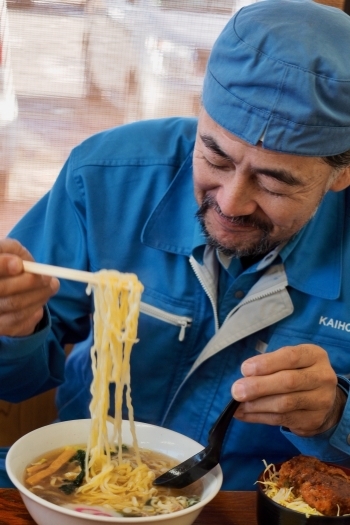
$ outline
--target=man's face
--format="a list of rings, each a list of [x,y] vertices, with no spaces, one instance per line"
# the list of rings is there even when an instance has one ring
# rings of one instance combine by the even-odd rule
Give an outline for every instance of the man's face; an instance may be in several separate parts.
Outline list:
[[[200,115],[193,160],[195,197],[200,208],[197,214],[207,238],[208,242],[227,255],[236,257],[253,256],[266,253],[281,243],[287,241],[303,227],[315,213],[324,195],[329,189],[334,178],[334,170],[319,158],[313,157],[303,157],[264,150],[261,146],[252,146],[217,125],[202,108]]]

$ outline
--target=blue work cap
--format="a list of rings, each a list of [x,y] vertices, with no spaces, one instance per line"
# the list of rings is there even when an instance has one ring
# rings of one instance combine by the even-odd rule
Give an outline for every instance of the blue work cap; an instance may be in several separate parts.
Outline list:
[[[214,45],[209,59],[203,87],[203,105],[210,117],[225,129],[249,143],[255,145],[263,139],[263,147],[274,151],[307,156],[328,156],[342,153],[350,149],[350,16],[339,9],[319,4],[311,0],[265,0],[241,9],[227,24]]]

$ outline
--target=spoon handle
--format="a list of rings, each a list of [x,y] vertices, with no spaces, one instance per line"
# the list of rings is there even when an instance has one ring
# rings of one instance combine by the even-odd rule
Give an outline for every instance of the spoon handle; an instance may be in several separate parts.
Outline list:
[[[210,445],[214,445],[214,443],[217,448],[219,442],[222,445],[226,432],[232,420],[232,417],[241,402],[232,399],[227,405],[218,418],[209,432],[209,436],[208,440]]]

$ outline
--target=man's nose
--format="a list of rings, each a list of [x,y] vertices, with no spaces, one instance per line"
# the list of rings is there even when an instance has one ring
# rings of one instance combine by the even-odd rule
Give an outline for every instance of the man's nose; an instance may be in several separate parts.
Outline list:
[[[216,196],[217,203],[218,203],[223,214],[229,217],[232,216],[237,216],[250,215],[256,211],[258,205],[255,199],[256,195],[254,189],[253,184],[243,176],[236,174],[229,178],[231,179],[225,181],[218,189]]]

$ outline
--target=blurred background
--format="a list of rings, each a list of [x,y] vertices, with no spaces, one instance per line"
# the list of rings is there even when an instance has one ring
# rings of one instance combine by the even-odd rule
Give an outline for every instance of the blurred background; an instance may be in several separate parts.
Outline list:
[[[50,188],[72,147],[94,132],[137,119],[174,115],[197,115],[202,81],[209,52],[213,42],[231,15],[241,7],[255,1],[241,0],[8,0],[0,0],[0,237],[6,235],[17,219]],[[350,0],[329,1],[322,2],[350,11]]]

